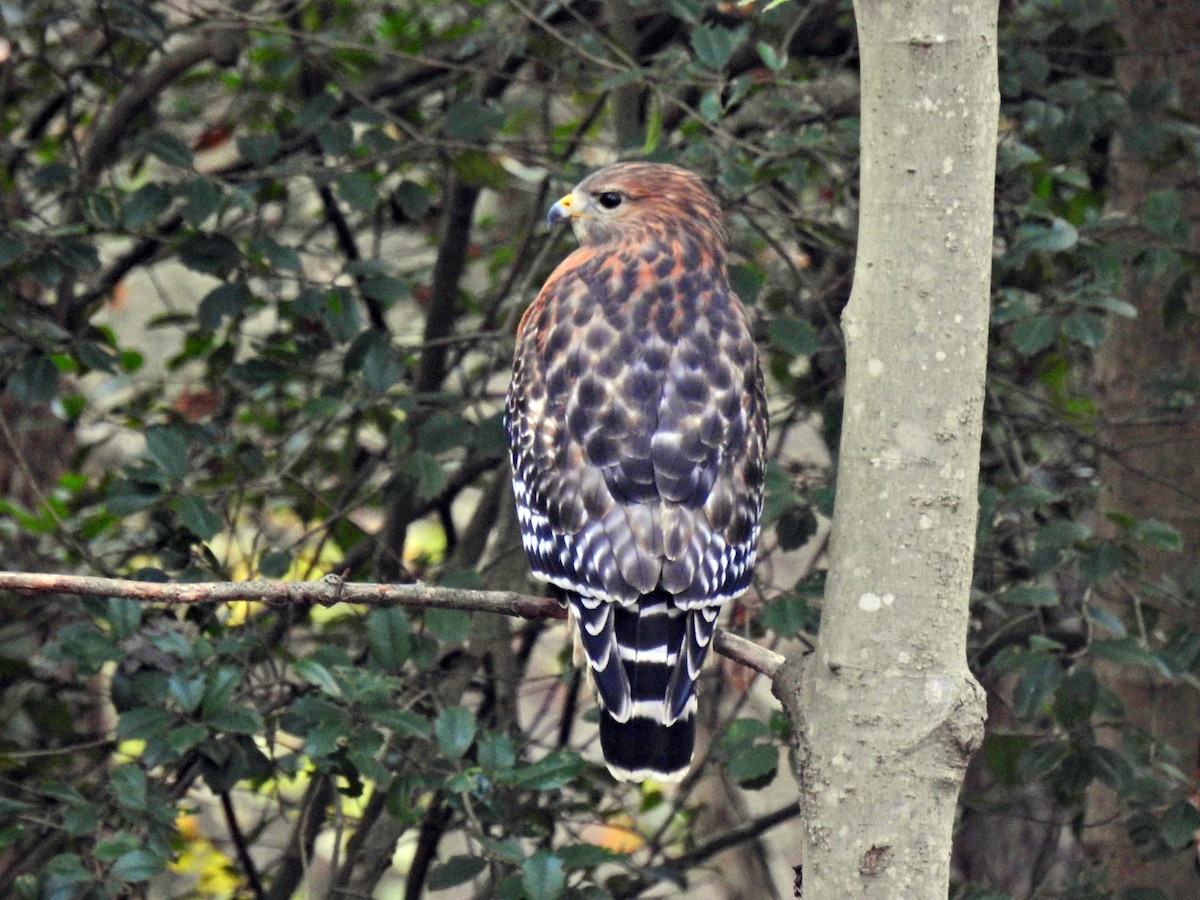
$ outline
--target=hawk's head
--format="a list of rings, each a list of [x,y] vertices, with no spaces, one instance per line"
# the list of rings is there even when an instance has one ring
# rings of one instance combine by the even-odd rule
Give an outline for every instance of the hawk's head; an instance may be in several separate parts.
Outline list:
[[[586,246],[631,239],[640,240],[691,235],[723,255],[725,237],[719,205],[696,174],[672,165],[640,162],[627,162],[613,165],[589,175],[551,207],[547,220],[550,225],[569,218],[580,243]]]

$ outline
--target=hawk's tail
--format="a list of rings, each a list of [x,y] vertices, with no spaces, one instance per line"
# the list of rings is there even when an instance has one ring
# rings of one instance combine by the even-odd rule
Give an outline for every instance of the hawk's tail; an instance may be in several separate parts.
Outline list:
[[[715,628],[717,608],[680,608],[668,592],[657,590],[628,605],[567,594],[578,625],[582,643],[599,694],[601,747],[609,771],[620,781],[681,781],[690,766],[695,742],[695,682]]]

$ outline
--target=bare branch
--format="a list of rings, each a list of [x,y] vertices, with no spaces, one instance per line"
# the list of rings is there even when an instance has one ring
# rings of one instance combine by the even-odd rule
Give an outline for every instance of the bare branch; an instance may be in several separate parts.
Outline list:
[[[170,584],[84,576],[0,572],[0,589],[28,595],[41,595],[59,593],[83,596],[120,597],[137,601],[170,604],[192,604],[210,602],[255,601],[274,605],[311,604],[327,606],[342,602],[381,607],[395,605],[491,612],[528,618],[566,618],[557,600],[508,592],[494,592],[438,587],[422,584],[380,584],[344,582],[338,575],[328,575],[320,581],[302,582],[247,581]]]
[[[715,635],[713,645],[716,652],[732,660],[750,668],[769,678],[773,678],[775,674],[785,661],[785,657],[724,629],[718,629]]]
[[[253,601],[274,605],[309,604],[328,606],[341,602],[383,607],[395,605],[422,608],[444,608],[495,613],[531,619],[567,617],[557,599],[527,595],[512,591],[485,591],[431,586],[419,583],[399,584],[350,583],[333,574],[314,582],[278,582],[261,580],[241,582],[159,583],[97,577],[52,574],[0,572],[0,589],[31,596],[58,594],[101,597],[120,597],[137,601],[179,605],[212,602]],[[772,679],[785,660],[783,656],[720,628],[714,639],[715,651]]]
[[[143,110],[168,86],[197,64],[212,59],[222,62],[234,59],[247,39],[239,30],[213,28],[195,40],[172,48],[140,73],[138,78],[130,82],[111,105],[108,112],[91,130],[79,166],[81,182],[86,189],[107,165],[125,133]]]

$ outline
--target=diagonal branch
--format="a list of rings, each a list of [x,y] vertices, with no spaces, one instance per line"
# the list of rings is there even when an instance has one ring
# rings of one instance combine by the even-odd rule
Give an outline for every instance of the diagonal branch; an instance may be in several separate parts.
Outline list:
[[[565,611],[554,598],[531,596],[512,591],[485,591],[433,586],[419,583],[401,584],[348,583],[335,574],[313,582],[282,582],[266,581],[187,583],[175,584],[56,574],[0,572],[0,589],[32,597],[59,594],[79,596],[120,597],[137,601],[177,605],[217,602],[254,601],[275,605],[312,604],[328,606],[341,602],[370,606],[401,606],[423,608],[445,608],[510,615],[529,619],[566,618]],[[785,657],[720,628],[713,641],[716,652],[771,678],[782,665]]]

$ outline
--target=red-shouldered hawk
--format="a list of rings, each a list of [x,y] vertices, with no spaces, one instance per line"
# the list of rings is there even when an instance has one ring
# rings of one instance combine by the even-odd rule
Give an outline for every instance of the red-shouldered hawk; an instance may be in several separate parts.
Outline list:
[[[601,747],[609,770],[621,781],[679,781],[689,769],[695,740],[695,682],[712,639],[721,605],[747,590],[754,563],[762,498],[767,415],[762,376],[745,312],[727,278],[725,236],[717,203],[696,175],[675,166],[633,162],[614,165],[590,175],[551,208],[548,222],[570,219],[581,245],[556,268],[520,323],[507,411],[514,488],[523,541],[535,575],[559,587],[573,617],[599,695]]]

